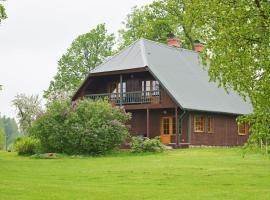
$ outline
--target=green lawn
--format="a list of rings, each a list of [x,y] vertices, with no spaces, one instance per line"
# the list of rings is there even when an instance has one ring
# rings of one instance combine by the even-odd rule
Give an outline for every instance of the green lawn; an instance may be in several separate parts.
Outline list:
[[[270,199],[270,157],[257,154],[248,154],[245,158],[241,158],[241,149],[187,149],[183,150],[172,150],[162,154],[142,155],[131,155],[128,153],[123,153],[104,157],[92,158],[64,158],[51,160],[39,159],[18,156],[14,153],[0,152],[0,200],[34,200],[45,199],[56,200],[61,199],[65,200],[69,199],[74,200],[102,200],[100,199],[131,200],[151,199],[155,200],[206,199],[242,199],[246,200],[248,199],[265,200]]]

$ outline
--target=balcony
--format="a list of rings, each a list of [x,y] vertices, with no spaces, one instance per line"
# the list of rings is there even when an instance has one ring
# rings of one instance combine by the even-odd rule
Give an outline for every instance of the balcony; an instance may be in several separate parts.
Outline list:
[[[111,93],[95,94],[91,94],[85,95],[85,97],[93,100],[102,99],[107,99],[111,102],[117,105],[132,104],[156,104],[160,103],[160,91],[158,90],[154,90],[156,91],[139,91],[131,92],[115,93]]]

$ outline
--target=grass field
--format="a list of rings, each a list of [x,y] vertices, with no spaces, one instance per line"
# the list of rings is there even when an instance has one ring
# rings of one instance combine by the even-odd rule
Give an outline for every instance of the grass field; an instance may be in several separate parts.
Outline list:
[[[18,156],[14,153],[0,152],[0,200],[35,200],[44,199],[57,200],[61,199],[65,200],[69,199],[74,200],[108,200],[128,200],[151,199],[155,200],[206,199],[237,199],[241,199],[245,200],[249,199],[264,200],[270,199],[270,157],[257,154],[248,154],[245,158],[241,158],[241,149],[188,149],[184,150],[174,150],[166,152],[162,154],[138,155],[130,155],[130,153],[121,153],[104,157],[90,158],[64,158],[51,160],[39,159]]]

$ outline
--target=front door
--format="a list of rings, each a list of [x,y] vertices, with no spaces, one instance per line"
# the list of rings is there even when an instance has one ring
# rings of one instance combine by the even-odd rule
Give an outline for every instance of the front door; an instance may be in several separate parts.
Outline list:
[[[163,144],[167,144],[174,143],[175,125],[175,118],[171,116],[167,116],[169,117],[161,117],[160,124],[160,135],[161,141]]]

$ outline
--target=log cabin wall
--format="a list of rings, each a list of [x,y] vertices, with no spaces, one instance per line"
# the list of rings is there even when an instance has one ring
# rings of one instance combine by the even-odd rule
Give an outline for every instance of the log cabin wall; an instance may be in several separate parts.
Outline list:
[[[221,114],[197,113],[194,112],[190,114],[191,125],[190,130],[191,141],[191,145],[195,145],[224,146],[236,146],[243,145],[248,139],[248,135],[239,135],[238,132],[238,126],[236,120],[236,116],[232,115]],[[214,121],[213,125],[214,129],[213,133],[201,132],[195,132],[194,129],[194,116],[197,115],[212,116]]]
[[[180,143],[189,143],[188,130],[188,122],[189,124],[188,117],[188,112],[186,112],[183,116],[181,127],[183,128],[181,128]]]
[[[130,122],[131,130],[131,134],[134,136],[145,136],[146,138],[146,130],[147,126],[146,112],[148,112],[144,109],[139,109],[135,110],[130,110],[126,112],[130,112],[132,114],[132,118]],[[166,108],[162,109],[151,109],[149,110],[150,126],[150,138],[153,138],[157,136],[160,136],[160,119],[161,117],[170,116],[174,116],[174,109],[172,108]]]

